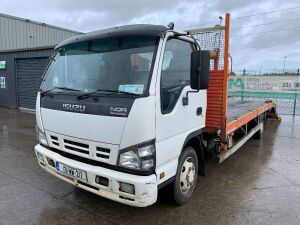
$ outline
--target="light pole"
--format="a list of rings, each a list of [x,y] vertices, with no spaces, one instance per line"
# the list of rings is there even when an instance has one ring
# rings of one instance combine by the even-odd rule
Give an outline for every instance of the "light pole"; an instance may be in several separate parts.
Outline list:
[[[231,65],[230,70],[231,74],[233,71],[233,63],[232,65],[233,61],[232,57],[229,53],[230,63],[230,67]]]
[[[262,64],[260,67],[260,76],[262,72]]]
[[[283,67],[283,75],[285,72],[285,68],[286,60],[287,56],[282,57],[284,58]]]

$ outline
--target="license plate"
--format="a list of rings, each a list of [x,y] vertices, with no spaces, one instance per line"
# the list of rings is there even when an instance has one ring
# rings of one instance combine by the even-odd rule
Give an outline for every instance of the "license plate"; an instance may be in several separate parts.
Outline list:
[[[87,176],[85,171],[73,168],[58,162],[56,162],[56,170],[61,173],[67,176],[80,180],[87,181]]]

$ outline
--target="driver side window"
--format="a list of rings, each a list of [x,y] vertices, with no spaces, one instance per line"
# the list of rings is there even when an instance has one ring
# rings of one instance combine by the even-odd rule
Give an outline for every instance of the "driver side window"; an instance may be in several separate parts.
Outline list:
[[[161,75],[161,108],[163,114],[170,113],[175,106],[184,87],[190,84],[190,64],[192,48],[193,44],[188,42],[177,39],[171,39],[167,42],[166,46],[163,59]]]

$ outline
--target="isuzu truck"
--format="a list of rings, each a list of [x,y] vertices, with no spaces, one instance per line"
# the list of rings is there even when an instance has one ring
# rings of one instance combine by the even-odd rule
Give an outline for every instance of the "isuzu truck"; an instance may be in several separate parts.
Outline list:
[[[211,153],[221,162],[238,149],[252,136],[262,137],[265,118],[276,116],[275,105],[271,102],[230,102],[227,97],[229,28],[229,15],[226,15],[225,26],[220,26],[209,29],[184,31],[176,30],[171,22],[168,26],[152,25],[127,25],[79,35],[62,42],[55,49],[55,53],[42,79],[41,87],[37,97],[36,110],[37,135],[39,142],[34,148],[40,166],[51,174],[71,184],[109,199],[133,206],[144,207],[156,202],[159,189],[168,185],[176,203],[180,205],[186,203],[191,197],[196,184],[198,175],[204,176],[205,172],[204,154]],[[205,47],[205,36],[209,33],[219,34],[211,49]]]

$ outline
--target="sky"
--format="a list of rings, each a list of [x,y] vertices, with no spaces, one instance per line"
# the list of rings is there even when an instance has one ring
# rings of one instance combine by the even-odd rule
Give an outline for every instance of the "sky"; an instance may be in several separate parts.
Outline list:
[[[203,0],[102,0],[33,0],[29,1],[17,0],[0,0],[1,4],[0,12],[15,16],[29,19],[82,32],[87,32],[121,25],[143,23],[167,25],[171,21],[175,23],[175,27],[180,28],[198,28],[214,26],[219,23],[219,16],[223,16],[227,12],[231,13],[230,52],[233,58],[233,70],[239,72],[245,69],[253,73],[270,72],[275,70],[282,71],[285,57],[286,55],[286,70],[295,70],[300,68],[300,43],[299,39],[300,33],[300,0],[211,0],[207,1]],[[278,12],[256,15],[266,12],[271,12],[276,11]]]

